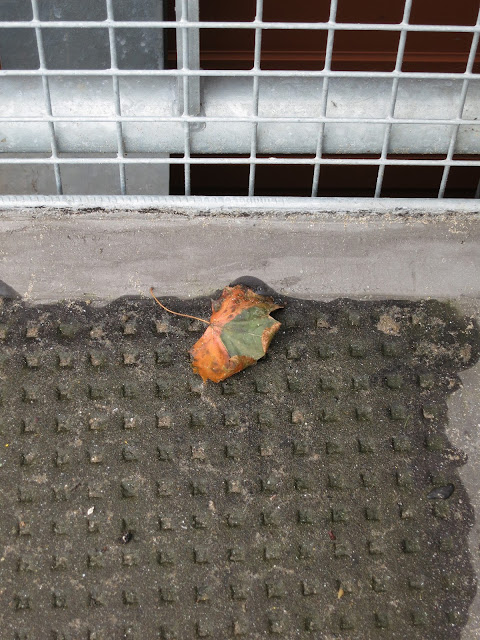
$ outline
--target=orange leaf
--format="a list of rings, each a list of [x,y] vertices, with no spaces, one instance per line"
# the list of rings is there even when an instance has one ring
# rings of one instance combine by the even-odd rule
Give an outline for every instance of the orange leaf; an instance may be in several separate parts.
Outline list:
[[[204,381],[209,380],[219,382],[253,364],[260,358],[264,356],[274,335],[282,324],[269,316],[270,312],[283,307],[274,303],[273,298],[257,294],[243,285],[224,288],[219,300],[212,302],[212,313],[209,325],[204,334],[190,350],[193,371],[201,376]]]

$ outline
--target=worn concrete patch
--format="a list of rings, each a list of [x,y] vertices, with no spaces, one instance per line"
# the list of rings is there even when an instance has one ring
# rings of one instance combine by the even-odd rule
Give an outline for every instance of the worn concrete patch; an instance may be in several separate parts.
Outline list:
[[[479,331],[469,315],[459,316],[450,305],[431,301],[360,302],[342,300],[326,303],[287,299],[287,309],[274,313],[283,324],[265,360],[220,385],[205,385],[191,372],[187,352],[198,336],[197,325],[159,313],[150,301],[123,299],[99,309],[85,302],[31,307],[13,299],[2,301],[0,324],[2,404],[0,408],[2,492],[0,614],[5,632],[20,637],[124,638],[266,637],[307,638],[459,638],[476,588],[468,541],[474,514],[458,472],[466,457],[447,437],[447,396],[459,387],[458,373],[479,360]],[[209,300],[165,301],[192,315],[209,316]],[[395,319],[395,333],[385,333],[385,317]]]

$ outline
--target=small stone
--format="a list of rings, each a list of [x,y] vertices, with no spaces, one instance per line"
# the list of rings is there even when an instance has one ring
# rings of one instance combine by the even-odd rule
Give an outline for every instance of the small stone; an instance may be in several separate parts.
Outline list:
[[[455,487],[452,483],[450,483],[443,486],[438,486],[428,493],[427,498],[431,500],[445,500],[451,497],[454,491]],[[443,477],[440,481],[444,481]]]

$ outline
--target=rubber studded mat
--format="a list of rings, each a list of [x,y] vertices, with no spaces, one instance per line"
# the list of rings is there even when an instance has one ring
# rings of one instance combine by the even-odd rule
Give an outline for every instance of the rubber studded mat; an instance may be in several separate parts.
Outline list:
[[[464,460],[461,452],[453,449],[446,436],[447,395],[459,385],[458,372],[478,360],[479,331],[469,318],[459,317],[449,305],[435,302],[357,302],[346,300],[322,303],[289,299],[285,310],[274,313],[283,324],[265,360],[221,384],[203,383],[190,369],[188,351],[203,329],[197,322],[165,315],[151,300],[121,300],[101,309],[82,303],[28,308],[18,301],[4,300],[0,312],[1,374],[1,501],[0,614],[2,639],[120,639],[261,638],[430,639],[459,638],[476,588],[466,540],[474,515],[457,470]],[[167,301],[178,310],[209,317],[209,299]]]

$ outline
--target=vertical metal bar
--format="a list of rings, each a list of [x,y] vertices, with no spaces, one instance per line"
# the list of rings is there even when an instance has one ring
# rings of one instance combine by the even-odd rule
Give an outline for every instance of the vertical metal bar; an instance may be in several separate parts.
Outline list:
[[[39,70],[42,72],[46,70],[46,62],[42,31],[40,27],[35,27],[36,40],[39,59]],[[49,117],[53,115],[49,80],[48,76],[42,74],[42,83],[46,113]],[[58,148],[54,123],[50,120],[48,123],[51,149],[51,153],[54,160],[58,158]],[[63,188],[60,168],[59,164],[53,163],[57,195],[63,195]],[[38,0],[31,0],[32,12],[33,20],[39,21]]]
[[[333,50],[335,29],[337,6],[337,0],[331,0],[329,22],[330,27],[328,31],[324,69],[328,74],[323,77],[320,116],[326,117],[329,84],[329,78],[328,73],[331,69],[332,54]],[[318,193],[319,180],[320,174],[320,161],[322,157],[325,128],[325,122],[320,123],[316,147],[315,160],[312,184],[311,197],[316,197]]]
[[[122,123],[119,121],[116,122],[117,151],[117,156],[119,160],[119,171],[121,195],[126,195],[126,187],[125,164],[121,162],[125,155],[125,150],[123,136]],[[118,70],[118,65],[115,38],[115,29],[112,25],[108,27],[111,64],[111,70]],[[115,115],[121,117],[121,105],[119,85],[119,79],[117,75],[112,75]],[[113,4],[113,0],[106,0],[107,14],[108,21],[114,21]]]
[[[186,68],[196,70],[200,68],[200,44],[199,29],[189,28],[187,37]],[[189,82],[189,115],[195,116],[200,114],[201,110],[200,83],[202,78],[198,77],[190,77]],[[183,7],[181,1],[177,0],[175,7],[177,20],[181,21],[183,16],[185,21],[192,22],[199,22],[199,0],[187,0],[186,14],[183,13]],[[182,43],[177,45],[177,69],[184,69],[185,54],[183,45],[183,33],[186,29],[177,29],[177,43]],[[179,78],[178,87],[178,113],[181,114],[184,110],[183,87],[183,78]]]
[[[452,126],[452,133],[446,158],[447,163],[444,167],[441,181],[438,193],[438,198],[443,198],[444,196],[453,157],[454,153],[460,125],[457,124]],[[465,73],[471,73],[473,68],[479,41],[480,32],[476,31],[473,35],[472,42],[466,67]],[[466,77],[463,81],[460,95],[458,108],[456,116],[458,119],[462,119],[469,83],[469,81]],[[480,9],[478,10],[476,26],[480,26]]]
[[[249,169],[249,176],[248,195],[253,196],[255,192],[256,166],[255,162],[257,154],[258,130],[258,122],[252,122],[252,129],[250,155],[251,163]],[[262,28],[255,28],[255,35],[254,58],[253,70],[257,72],[260,68],[262,40]],[[254,117],[258,117],[259,95],[259,76],[254,74],[253,79],[252,114]],[[261,21],[263,16],[263,0],[256,0],[256,10],[255,21]]]
[[[385,169],[385,162],[388,152],[392,126],[392,122],[385,126],[384,136],[377,175],[374,198],[379,198],[381,194]],[[402,67],[405,48],[407,35],[406,27],[409,22],[412,0],[405,0],[404,10],[402,22],[402,29],[400,34],[395,67],[395,72],[400,73]],[[387,117],[393,120],[398,94],[399,76],[393,77],[389,109]]]
[[[186,119],[183,123],[184,135],[184,187],[185,195],[188,196],[191,194],[191,170],[190,157],[191,153],[190,130],[189,122]],[[188,55],[189,45],[189,29],[185,27],[180,27],[182,38],[182,71],[189,70],[189,59]],[[190,106],[190,76],[187,74],[183,74],[183,115],[188,117]],[[180,22],[188,22],[188,5],[187,0],[181,0],[181,13]]]

